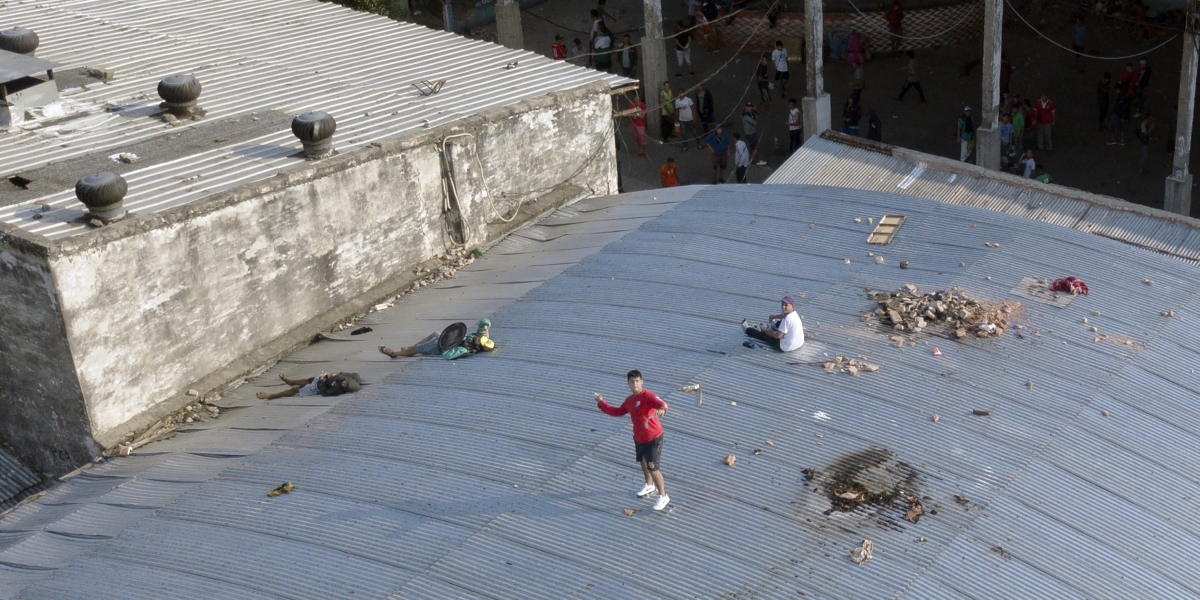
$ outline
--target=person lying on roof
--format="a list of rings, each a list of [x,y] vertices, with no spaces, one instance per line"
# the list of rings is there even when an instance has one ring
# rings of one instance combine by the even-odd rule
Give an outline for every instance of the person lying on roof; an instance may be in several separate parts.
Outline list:
[[[403,347],[397,351],[385,346],[379,346],[380,352],[392,358],[420,355],[434,356],[439,355],[448,360],[452,360],[479,352],[489,352],[495,349],[495,341],[489,338],[491,321],[485,318],[478,321],[476,333],[466,334],[466,325],[460,322],[452,324],[440,333],[434,332],[414,345]]]
[[[275,393],[261,392],[256,394],[257,398],[268,400],[298,395],[302,397],[311,396],[337,396],[342,394],[355,392],[362,388],[358,373],[349,373],[335,372],[322,374],[315,377],[296,379],[292,379],[281,374],[280,379],[290,386],[290,389]]]

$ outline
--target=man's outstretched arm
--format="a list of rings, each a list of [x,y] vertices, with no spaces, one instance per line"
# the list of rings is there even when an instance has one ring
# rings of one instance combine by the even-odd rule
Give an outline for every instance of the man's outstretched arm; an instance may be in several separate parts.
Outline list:
[[[604,401],[603,397],[598,393],[594,393],[594,398],[599,409],[606,414],[616,417],[624,416],[628,414],[628,410],[623,405],[619,406],[613,406]]]

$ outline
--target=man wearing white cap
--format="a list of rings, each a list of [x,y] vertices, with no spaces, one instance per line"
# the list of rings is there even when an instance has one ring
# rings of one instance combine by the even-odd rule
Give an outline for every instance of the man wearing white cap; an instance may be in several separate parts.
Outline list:
[[[746,335],[766,343],[778,350],[785,352],[789,352],[802,347],[805,341],[802,322],[794,307],[794,299],[790,296],[785,296],[781,302],[781,313],[769,315],[769,319],[773,324],[769,327],[750,327],[748,320],[743,319],[741,325]]]

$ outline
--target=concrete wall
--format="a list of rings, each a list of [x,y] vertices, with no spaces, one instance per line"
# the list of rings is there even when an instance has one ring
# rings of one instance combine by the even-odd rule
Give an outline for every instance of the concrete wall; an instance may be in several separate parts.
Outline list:
[[[45,325],[22,367],[27,379],[47,376],[42,358],[58,347],[56,366],[76,388],[65,404],[86,417],[84,430],[78,418],[69,424],[76,435],[109,446],[186,402],[185,390],[217,372],[247,372],[263,359],[255,352],[286,337],[305,340],[336,322],[330,314],[367,295],[382,296],[388,280],[448,248],[452,224],[443,213],[441,138],[460,132],[473,136],[451,138],[450,153],[462,223],[470,238],[468,247],[482,246],[495,231],[496,212],[486,198],[484,181],[495,195],[496,209],[506,214],[566,185],[590,189],[600,195],[617,192],[610,99],[606,85],[597,85],[547,96],[463,120],[443,128],[334,156],[282,175],[163,212],[134,218],[47,245],[46,259],[21,256],[8,261],[20,266],[22,275],[5,273],[4,285],[28,290],[15,300],[32,308],[42,306]],[[0,411],[21,413],[21,419],[40,430],[50,404],[44,395],[29,394],[19,403],[0,398]],[[513,226],[537,215],[525,210],[514,219]],[[9,334],[18,324],[1,321]],[[61,303],[47,303],[46,295],[59,298]],[[40,287],[23,284],[36,279]]]
[[[30,466],[44,472],[62,472],[86,461],[96,454],[97,448],[91,438],[83,398],[75,376],[75,367],[65,335],[65,328],[50,266],[43,249],[0,232],[0,437]]]

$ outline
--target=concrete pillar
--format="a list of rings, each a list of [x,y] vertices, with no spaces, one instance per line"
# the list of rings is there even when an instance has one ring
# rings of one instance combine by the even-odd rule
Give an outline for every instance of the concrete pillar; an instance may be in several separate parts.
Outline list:
[[[1002,0],[984,0],[984,32],[982,62],[983,69],[982,86],[982,100],[979,114],[981,119],[976,131],[976,164],[989,169],[999,169],[1002,150],[999,133],[1000,70],[1001,58],[1003,8]]]
[[[502,45],[509,48],[520,50],[524,49],[520,5],[516,0],[498,0],[495,11],[497,28],[497,41]]]
[[[1200,40],[1197,27],[1200,26],[1200,0],[1190,0],[1188,9],[1185,30],[1183,34],[1183,52],[1181,68],[1180,86],[1177,103],[1178,112],[1172,173],[1166,180],[1164,203],[1164,210],[1186,216],[1190,216],[1190,199],[1193,177],[1188,171],[1192,146],[1192,133],[1194,124],[1195,99],[1197,88],[1198,44]]]
[[[455,26],[452,2],[449,0],[441,0],[443,5],[443,10],[444,30],[448,32],[455,32]]]
[[[824,92],[823,77],[823,9],[821,0],[805,0],[805,48],[806,70],[806,96],[802,99],[803,111],[803,135],[806,139],[830,129],[831,118],[830,95]]]
[[[643,99],[647,106],[647,134],[657,136],[661,126],[661,112],[655,108],[659,103],[659,96],[663,83],[668,80],[666,41],[662,39],[663,35],[662,18],[662,0],[644,0],[645,37],[641,39],[640,66],[644,95]]]

